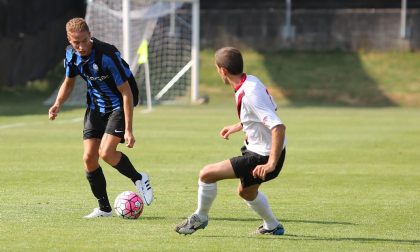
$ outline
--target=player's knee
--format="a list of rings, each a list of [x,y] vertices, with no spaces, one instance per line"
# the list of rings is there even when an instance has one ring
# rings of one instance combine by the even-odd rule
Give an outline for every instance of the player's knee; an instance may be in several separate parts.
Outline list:
[[[209,165],[208,165],[201,169],[199,173],[199,177],[200,181],[204,182],[205,183],[214,183],[213,178],[211,170],[211,166]]]
[[[83,158],[84,163],[86,164],[97,163],[98,159],[98,155],[93,154],[89,153],[84,153]]]
[[[248,190],[242,188],[238,188],[238,193],[240,197],[248,201],[250,201],[254,200],[257,196],[257,193],[259,192],[256,192]]]
[[[100,149],[99,152],[99,157],[103,160],[108,163],[112,158],[113,156],[113,152],[110,151],[105,149]]]
[[[99,156],[97,155],[86,153],[83,156],[83,161],[85,165],[85,171],[87,172],[91,172],[98,168],[99,166],[98,160]]]

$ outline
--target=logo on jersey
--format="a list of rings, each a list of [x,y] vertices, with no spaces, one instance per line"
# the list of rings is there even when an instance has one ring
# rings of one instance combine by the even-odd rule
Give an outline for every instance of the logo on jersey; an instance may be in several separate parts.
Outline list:
[[[93,62],[92,68],[93,66],[93,70],[97,72],[99,69],[98,65],[94,63]]]
[[[111,75],[99,76],[97,77],[89,76],[85,74],[84,74],[86,78],[87,78],[92,81],[103,81],[109,78],[110,76]]]

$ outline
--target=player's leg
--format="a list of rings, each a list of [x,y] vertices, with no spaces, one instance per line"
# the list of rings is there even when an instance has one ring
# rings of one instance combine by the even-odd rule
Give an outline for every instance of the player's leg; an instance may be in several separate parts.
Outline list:
[[[209,211],[214,200],[217,194],[217,186],[216,182],[220,180],[236,178],[231,164],[229,160],[225,160],[220,162],[212,164],[207,165],[201,170],[199,174],[198,189],[198,203],[197,208],[195,212],[202,220],[207,220]]]
[[[197,229],[203,229],[207,226],[208,222],[208,214],[212,204],[217,194],[217,186],[216,182],[220,180],[225,179],[236,178],[233,169],[229,160],[225,160],[217,163],[211,164],[206,166],[200,171],[198,185],[198,198],[197,209],[190,217],[180,224],[176,226],[175,231],[181,234],[190,234],[194,233]]]
[[[99,154],[98,152],[102,135],[105,129],[105,125],[102,120],[99,113],[88,108],[87,107],[84,119],[83,141],[84,149],[83,159],[86,173],[86,176],[91,188],[93,194],[97,199],[99,204],[99,208],[95,208],[93,212],[84,218],[91,218],[105,216],[112,216],[112,210],[108,198],[106,190],[106,181],[102,169],[99,164]]]
[[[121,140],[121,138],[116,136],[111,135],[107,133],[105,133],[100,141],[99,152],[99,157],[105,161],[107,163],[112,166],[116,166],[120,161],[122,157],[123,154],[121,152],[117,151],[117,147]]]
[[[122,138],[106,133],[105,133],[102,139],[99,150],[99,154],[102,159],[116,169],[122,174],[131,180],[135,184],[141,195],[146,204],[150,205],[153,200],[153,193],[147,173],[139,173],[135,168],[129,159],[125,154],[121,152],[116,150]]]
[[[102,139],[95,138],[91,138],[93,139],[87,139],[83,140],[84,149],[83,160],[86,173],[87,172],[91,172],[95,171],[99,166],[100,168],[99,161],[99,156],[98,152],[101,140]]]
[[[284,233],[284,229],[277,219],[274,215],[271,209],[265,196],[262,192],[258,190],[260,184],[256,184],[246,187],[245,188],[241,182],[238,186],[238,191],[239,195],[243,198],[247,205],[253,210],[262,218],[264,222],[262,226],[258,228],[257,232],[261,234],[266,234],[264,233],[271,234],[281,235]]]
[[[230,160],[225,160],[220,162],[212,164],[207,165],[200,171],[199,175],[200,181],[207,184],[211,183],[215,183],[220,180],[237,178],[232,167]]]
[[[284,233],[284,229],[273,213],[264,194],[259,189],[261,183],[271,180],[277,177],[283,165],[285,151],[282,155],[274,171],[268,174],[267,175],[264,181],[259,178],[253,177],[252,171],[257,165],[264,164],[268,161],[268,156],[262,156],[252,152],[243,149],[243,156],[234,158],[231,159],[232,165],[235,172],[236,176],[240,178],[240,182],[238,186],[238,193],[245,201],[249,207],[253,210],[263,219],[264,223],[257,231],[257,233],[264,234],[271,234],[280,235]]]
[[[138,172],[136,170],[133,165],[129,159],[123,152],[117,151],[117,147],[121,140],[121,138],[116,136],[105,133],[102,138],[100,145],[99,151],[99,155],[103,160],[116,169],[122,174],[127,177],[131,179],[134,184],[137,180],[142,180],[142,175]]]
[[[112,215],[112,209],[109,202],[106,189],[106,180],[98,161],[99,157],[98,151],[100,144],[100,139],[96,138],[89,139],[85,139],[83,142],[84,146],[84,152],[83,159],[85,168],[86,176],[91,188],[92,193],[98,199],[99,208],[95,208],[91,214],[84,216],[84,218],[106,217]]]

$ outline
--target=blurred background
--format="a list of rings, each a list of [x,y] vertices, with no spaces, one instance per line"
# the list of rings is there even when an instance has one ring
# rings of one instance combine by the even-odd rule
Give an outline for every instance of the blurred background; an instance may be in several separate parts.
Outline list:
[[[308,0],[265,0],[253,1],[214,0],[200,2],[200,36],[201,62],[200,91],[211,94],[211,87],[219,83],[211,69],[207,73],[208,65],[212,65],[212,55],[215,49],[228,45],[238,47],[249,54],[251,70],[255,75],[265,76],[265,82],[277,90],[279,95],[288,103],[297,104],[324,104],[362,106],[392,106],[396,105],[413,106],[420,106],[420,80],[417,76],[416,71],[419,65],[417,52],[420,47],[420,0],[355,0],[351,1],[329,0],[312,1]],[[64,26],[69,19],[76,16],[85,17],[87,4],[86,0],[43,0],[35,1],[13,0],[0,0],[0,89],[2,93],[31,88],[50,94],[60,83],[63,76],[62,61],[67,43]],[[257,68],[264,65],[264,72]]]

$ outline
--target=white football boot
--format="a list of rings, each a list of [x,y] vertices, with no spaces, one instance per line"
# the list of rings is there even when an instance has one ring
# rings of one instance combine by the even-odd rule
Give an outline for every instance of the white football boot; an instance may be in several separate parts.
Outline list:
[[[140,173],[142,177],[142,179],[135,182],[135,186],[136,186],[144,202],[148,205],[149,205],[152,203],[153,199],[153,190],[150,184],[150,181],[148,175],[145,173]]]
[[[83,218],[88,219],[90,219],[100,217],[111,217],[112,215],[112,210],[111,212],[107,212],[103,211],[98,208],[95,208],[91,214],[90,212],[90,214],[83,217]]]

